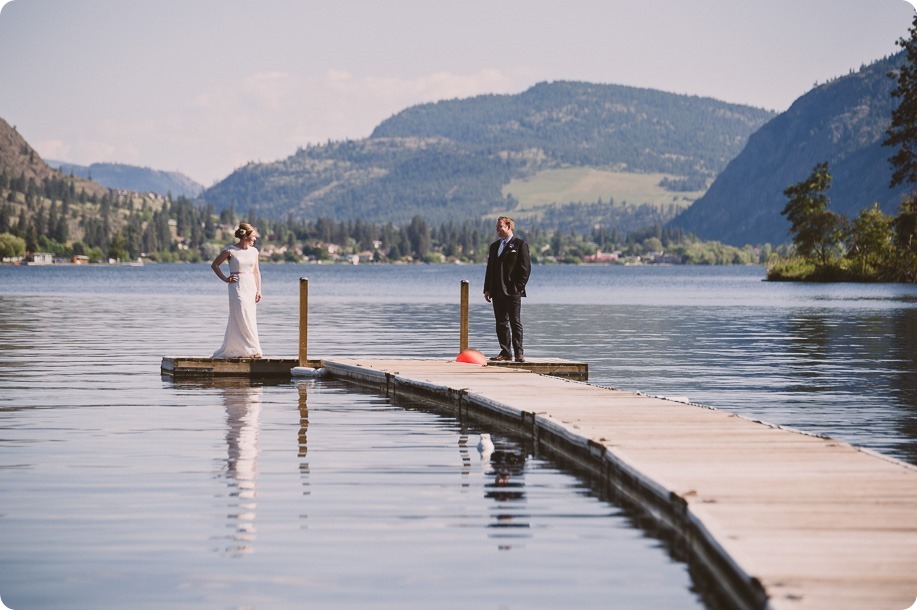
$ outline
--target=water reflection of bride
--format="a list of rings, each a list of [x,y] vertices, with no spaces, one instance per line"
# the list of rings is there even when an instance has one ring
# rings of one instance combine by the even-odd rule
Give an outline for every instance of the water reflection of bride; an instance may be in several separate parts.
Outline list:
[[[258,446],[262,400],[262,388],[239,384],[241,385],[228,385],[221,388],[227,419],[227,456],[225,474],[230,490],[230,507],[229,522],[235,524],[234,541],[226,550],[236,554],[251,553],[256,536],[255,522],[257,499],[257,462],[259,454]]]

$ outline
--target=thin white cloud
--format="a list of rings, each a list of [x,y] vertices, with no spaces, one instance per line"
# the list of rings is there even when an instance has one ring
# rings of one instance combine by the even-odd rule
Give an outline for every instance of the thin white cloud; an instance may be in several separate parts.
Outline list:
[[[329,69],[326,74],[327,80],[331,82],[341,82],[350,80],[352,78],[352,74],[346,71],[341,70]]]
[[[516,91],[517,85],[513,80],[494,69],[486,69],[470,74],[457,74],[447,71],[440,71],[413,79],[382,77],[367,77],[356,81],[356,87],[360,93],[370,95],[379,100],[402,100],[406,105],[448,99],[461,98],[490,93],[507,93]]]
[[[49,139],[32,143],[39,152],[43,159],[48,160],[66,160],[72,158],[71,146],[59,139]]]

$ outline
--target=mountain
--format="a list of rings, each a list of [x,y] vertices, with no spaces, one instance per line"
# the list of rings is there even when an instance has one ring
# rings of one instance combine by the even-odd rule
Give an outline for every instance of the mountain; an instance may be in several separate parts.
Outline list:
[[[161,195],[183,196],[191,198],[197,197],[204,189],[202,185],[182,173],[156,170],[148,168],[114,163],[94,163],[86,167],[59,161],[48,160],[48,164],[66,174],[72,174],[93,180],[109,188],[144,193],[153,193]]]
[[[405,224],[418,214],[431,223],[479,218],[499,212],[512,211],[548,217],[544,210],[519,198],[509,185],[520,185],[522,180],[537,179],[545,172],[577,168],[595,168],[603,172],[636,175],[667,185],[675,199],[688,183],[702,190],[743,147],[748,137],[774,115],[768,111],[709,99],[622,86],[571,82],[541,83],[518,95],[488,95],[421,105],[406,109],[381,123],[369,138],[305,147],[284,160],[263,164],[249,163],[203,193],[202,198],[219,210],[231,207],[269,217],[360,219],[368,222]],[[613,190],[604,193],[600,199],[577,200],[571,187],[552,201],[538,204],[610,205],[610,200],[622,198]]]
[[[535,149],[544,154],[552,165],[609,166],[623,164],[633,172],[667,172],[685,175],[714,175],[736,154],[750,133],[772,115],[765,111],[709,99],[617,85],[602,85],[578,82],[540,83],[519,95],[486,95],[464,100],[443,101],[410,108],[381,123],[370,137],[441,137],[470,147],[520,153]]]
[[[0,174],[4,175],[7,180],[21,180],[24,184],[33,183],[37,185],[41,185],[49,181],[59,181],[64,178],[58,171],[51,168],[38,154],[17,131],[15,127],[10,126],[6,121],[0,118]],[[101,197],[109,190],[98,183],[80,177],[76,177],[72,180],[75,192],[84,191],[87,195]]]
[[[669,224],[709,239],[735,245],[770,242],[775,244],[788,241],[789,222],[779,214],[788,201],[782,192],[789,186],[807,178],[817,163],[828,162],[833,179],[828,195],[831,201],[829,209],[852,217],[876,201],[885,213],[894,214],[906,187],[888,188],[892,171],[888,159],[895,151],[881,145],[898,100],[890,95],[897,82],[887,75],[905,63],[904,52],[878,61],[853,73],[817,87],[801,97],[786,111],[773,119],[750,137],[744,149],[716,179],[705,194]]]
[[[170,208],[190,219],[193,215],[191,200],[181,198],[170,206],[167,198],[154,194],[117,191],[75,174],[65,174],[49,166],[14,128],[0,118],[0,233],[8,232],[23,240],[28,252],[47,252],[64,259],[76,254],[89,254],[96,260],[127,257],[128,250],[135,259],[142,247],[147,253],[170,248],[173,236],[168,221]],[[193,235],[190,229],[185,235]]]

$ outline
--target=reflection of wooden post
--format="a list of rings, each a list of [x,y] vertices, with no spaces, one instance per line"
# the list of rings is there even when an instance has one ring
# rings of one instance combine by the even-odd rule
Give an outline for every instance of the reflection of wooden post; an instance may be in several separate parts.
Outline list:
[[[461,280],[460,329],[460,353],[468,349],[468,324],[469,320],[468,316],[469,304],[469,282],[466,280]]]
[[[299,399],[300,425],[298,437],[298,458],[306,457],[308,450],[307,438],[309,422],[309,417],[307,401],[307,384],[297,384],[299,395]],[[303,484],[308,486],[308,462],[300,464],[300,470],[304,477]]]
[[[299,366],[303,367],[308,366],[307,357],[308,312],[308,279],[304,277],[300,277],[300,300],[299,323]]]

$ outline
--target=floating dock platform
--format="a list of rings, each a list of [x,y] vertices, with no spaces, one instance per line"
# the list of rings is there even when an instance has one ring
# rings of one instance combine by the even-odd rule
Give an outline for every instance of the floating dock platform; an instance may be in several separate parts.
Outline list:
[[[193,379],[211,377],[245,377],[253,379],[291,377],[291,369],[300,366],[298,358],[223,358],[166,356],[161,359],[161,374],[177,379]],[[321,361],[309,361],[306,366],[321,367]]]
[[[643,510],[675,540],[693,568],[702,568],[731,608],[805,610],[909,609],[917,598],[917,467],[838,441],[755,421],[724,411],[532,373],[515,366],[485,366],[433,360],[382,359],[328,359],[322,363],[332,376],[371,386],[393,397],[400,396],[448,405],[531,437],[539,448],[563,456],[601,480],[618,498]]]
[[[292,378],[292,368],[302,366],[320,369],[323,365],[323,359],[308,359],[301,365],[298,358],[290,357],[268,358],[221,358],[168,356],[161,359],[161,374],[177,379],[194,379],[212,377],[246,377],[251,379],[272,378]],[[525,363],[503,362],[490,362],[488,366],[506,369],[519,369],[541,374],[582,381],[588,381],[588,364],[564,359],[527,358]]]

